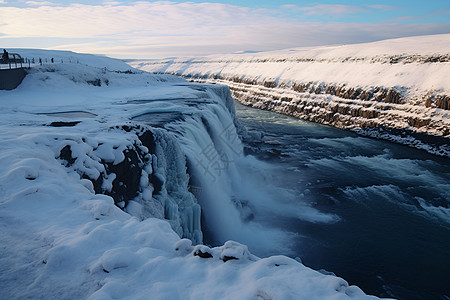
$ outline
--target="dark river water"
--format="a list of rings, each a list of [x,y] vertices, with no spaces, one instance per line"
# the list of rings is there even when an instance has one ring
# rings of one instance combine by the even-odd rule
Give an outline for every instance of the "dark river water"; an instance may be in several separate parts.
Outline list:
[[[300,257],[304,264],[314,269],[331,272],[360,287],[368,294],[401,299],[450,299],[450,159],[438,157],[404,146],[364,137],[345,131],[299,120],[275,113],[249,108],[236,103],[237,116],[250,132],[256,135],[262,135],[262,139],[252,139],[246,143],[246,152],[262,160],[271,162],[278,166],[277,185],[293,190],[302,201],[322,212],[338,216],[338,222],[317,223],[281,216],[270,218],[271,226],[298,233],[298,238],[292,241],[295,251],[294,256]]]

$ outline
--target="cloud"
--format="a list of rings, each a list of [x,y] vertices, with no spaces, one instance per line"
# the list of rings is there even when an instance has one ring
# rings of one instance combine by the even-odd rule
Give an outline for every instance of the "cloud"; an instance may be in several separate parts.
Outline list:
[[[347,5],[335,4],[316,4],[318,5],[308,6],[286,5],[281,6],[282,8],[287,9],[299,11],[304,13],[304,15],[320,15],[318,16],[329,15],[342,16],[351,14],[364,13],[368,12],[368,10],[358,6]]]
[[[367,7],[378,10],[387,11],[403,10],[401,8],[389,5],[367,5]]]
[[[121,3],[122,2],[112,1],[105,1],[101,3],[104,5],[120,5]]]
[[[449,24],[380,24],[303,22],[286,16],[281,9],[276,11],[249,8],[225,4],[159,1],[160,2],[133,2],[129,4],[120,4],[116,2],[93,5],[79,4],[16,8],[18,7],[0,7],[1,22],[0,27],[0,42],[5,48],[28,43],[26,47],[37,47],[103,54],[115,57],[130,58],[159,58],[171,56],[202,55],[253,50],[263,51],[304,46],[365,42],[394,37],[440,33],[448,33]],[[303,10],[307,13],[316,13],[318,7],[322,8],[321,12],[344,14],[358,11],[354,6],[316,6],[314,10]],[[47,40],[52,43],[45,45]]]
[[[397,17],[386,20],[389,22],[413,22],[418,21],[422,19],[421,17],[413,16],[399,16],[401,17]]]
[[[7,33],[10,37],[37,37],[41,36],[54,37],[90,38],[95,37],[100,38],[108,36],[114,39],[122,39],[132,37],[139,40],[147,37],[152,41],[155,37],[172,36],[185,36],[222,37],[236,34],[239,35],[239,31],[235,32],[233,29],[243,27],[257,27],[269,23],[276,23],[275,18],[253,11],[248,8],[221,4],[192,3],[154,2],[136,2],[129,5],[90,5],[74,4],[67,6],[50,7],[46,6],[22,8],[5,7],[0,9],[4,25],[0,26],[0,31]]]
[[[401,16],[393,18],[386,20],[389,22],[426,22],[426,21],[431,19],[435,19],[439,17],[446,17],[450,15],[450,10],[448,9],[444,9],[442,10],[434,11],[426,14],[413,16]]]
[[[27,1],[24,3],[28,6],[43,6],[56,5],[58,4],[46,1]]]
[[[425,15],[426,18],[431,17],[443,16],[447,16],[450,15],[450,9],[442,9],[444,10],[435,11],[429,14]]]

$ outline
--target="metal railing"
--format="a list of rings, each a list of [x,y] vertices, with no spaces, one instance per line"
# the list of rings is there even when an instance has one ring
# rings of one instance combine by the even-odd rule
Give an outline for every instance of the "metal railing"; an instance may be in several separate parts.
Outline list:
[[[6,53],[6,56],[4,55],[3,54],[0,60],[0,69],[14,69],[23,68],[25,61],[19,54],[15,53]],[[30,63],[28,63],[28,67],[30,67]]]
[[[38,57],[39,58],[32,57],[31,59],[27,57],[23,58],[21,57],[17,59],[6,59],[0,58],[0,70],[5,69],[15,69],[26,68],[30,69],[32,67],[62,63],[74,63],[79,64],[80,62],[75,58],[64,58],[66,59],[60,58],[56,59],[48,57],[42,57],[44,58]]]
[[[12,69],[23,68],[23,62],[12,61],[6,60],[7,61],[0,64],[0,69]]]

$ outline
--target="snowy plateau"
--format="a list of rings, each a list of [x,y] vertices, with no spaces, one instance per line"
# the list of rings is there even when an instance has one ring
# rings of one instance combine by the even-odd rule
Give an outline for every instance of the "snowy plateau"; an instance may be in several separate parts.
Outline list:
[[[229,89],[224,86],[193,83],[171,75],[156,75],[134,69],[121,61],[98,56],[66,52],[14,49],[25,57],[40,57],[49,62],[52,57],[56,63],[32,66],[22,84],[14,90],[0,92],[0,299],[266,299],[376,299],[338,277],[310,269],[297,260],[284,256],[270,255],[260,258],[252,254],[252,246],[224,240],[217,248],[202,245],[203,235],[201,222],[205,221],[221,240],[231,232],[252,234],[251,224],[243,228],[241,220],[246,219],[245,203],[238,203],[246,191],[238,189],[239,183],[251,180],[246,174],[263,170],[266,166],[252,157],[244,156],[240,136],[247,134],[235,117],[234,104]],[[435,122],[449,122],[444,117],[446,110],[438,110],[434,101],[429,110],[419,109],[416,114],[435,114],[429,118]],[[315,212],[313,208],[305,208],[290,214],[300,214],[309,209],[308,215],[318,222],[332,221],[335,216]],[[280,238],[277,232],[259,230],[264,236],[254,235],[255,240]],[[422,62],[415,62],[407,66],[423,66]],[[281,249],[286,243],[281,238],[278,244]],[[264,204],[265,191],[261,188],[261,198]],[[430,75],[435,67],[430,63]],[[389,104],[395,107],[407,104]],[[364,100],[351,100],[360,103]]]
[[[186,77],[193,81],[225,84],[229,86],[235,99],[246,105],[289,115],[299,118],[340,128],[351,130],[364,135],[388,140],[425,150],[431,153],[450,157],[450,34],[439,35],[402,38],[364,44],[321,47],[297,48],[282,51],[251,53],[239,53],[195,58],[191,57],[161,60],[134,60],[129,63],[140,69],[152,72],[174,74]]]

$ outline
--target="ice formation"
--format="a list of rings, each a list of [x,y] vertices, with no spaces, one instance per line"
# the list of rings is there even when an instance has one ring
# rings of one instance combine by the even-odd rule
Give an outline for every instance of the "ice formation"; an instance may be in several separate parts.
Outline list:
[[[235,119],[232,99],[227,87],[190,84],[181,79],[166,75],[157,76],[131,69],[121,61],[63,52],[22,50],[23,56],[57,57],[58,63],[32,67],[22,85],[13,91],[0,91],[0,243],[0,289],[4,298],[69,299],[250,299],[371,299],[358,288],[337,277],[316,272],[287,257],[277,256],[260,259],[252,254],[248,247],[237,242],[226,240],[230,236],[253,236],[259,243],[264,237],[284,248],[282,233],[267,230],[260,237],[251,227],[263,225],[251,222],[255,200],[261,203],[259,210],[270,211],[268,191],[263,188],[266,182],[252,181],[251,174],[269,167],[251,158],[244,157],[237,131],[243,130]],[[292,212],[281,204],[277,208],[299,218],[308,218],[312,222],[334,222],[334,216],[326,215],[307,207]],[[200,244],[202,237],[201,212],[220,246],[210,247]],[[260,192],[250,198],[248,186],[260,188]]]

